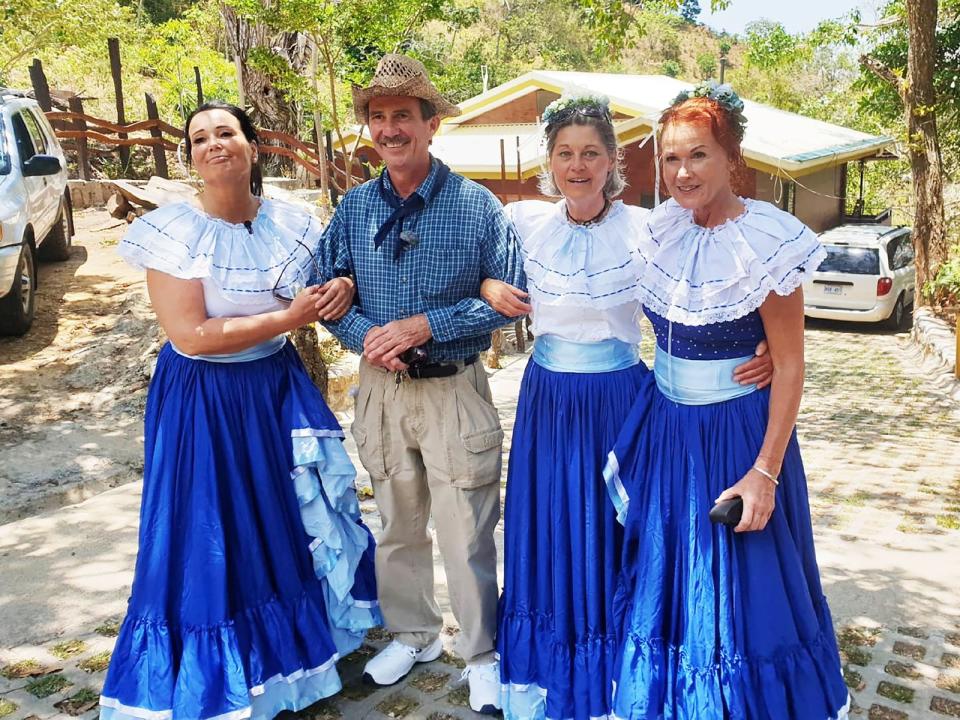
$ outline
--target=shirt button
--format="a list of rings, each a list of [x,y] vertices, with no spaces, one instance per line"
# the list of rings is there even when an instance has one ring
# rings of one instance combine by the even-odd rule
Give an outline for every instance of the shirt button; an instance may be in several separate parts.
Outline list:
[[[406,282],[406,278],[405,277],[401,277],[400,279],[401,283],[405,283]]]

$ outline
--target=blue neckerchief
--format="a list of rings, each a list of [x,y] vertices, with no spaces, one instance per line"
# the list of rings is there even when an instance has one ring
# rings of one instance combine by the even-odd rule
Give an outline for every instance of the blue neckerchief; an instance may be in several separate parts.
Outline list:
[[[433,159],[438,167],[432,188],[426,200],[416,191],[402,201],[390,190],[386,186],[384,180],[384,173],[380,176],[378,185],[381,197],[394,210],[377,232],[374,238],[374,246],[378,251],[395,225],[398,225],[398,239],[394,249],[393,257],[394,261],[398,261],[405,245],[412,244],[402,238],[404,219],[424,208],[427,203],[433,201],[443,187],[450,173],[449,167],[437,159]]]

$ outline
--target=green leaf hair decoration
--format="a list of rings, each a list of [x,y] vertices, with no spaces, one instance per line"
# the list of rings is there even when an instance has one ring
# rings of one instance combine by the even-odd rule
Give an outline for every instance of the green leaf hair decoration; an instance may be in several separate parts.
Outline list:
[[[690,99],[699,97],[713,100],[729,113],[736,127],[738,140],[743,141],[747,119],[743,113],[744,107],[744,102],[728,83],[720,84],[713,79],[700,82],[693,89],[681,91],[672,101],[669,107],[674,107]]]
[[[605,95],[583,94],[581,95],[565,95],[549,104],[545,109],[542,115],[542,122],[548,126],[564,121],[575,114],[579,114],[589,117],[598,117],[612,123],[612,117],[609,107],[609,100]]]

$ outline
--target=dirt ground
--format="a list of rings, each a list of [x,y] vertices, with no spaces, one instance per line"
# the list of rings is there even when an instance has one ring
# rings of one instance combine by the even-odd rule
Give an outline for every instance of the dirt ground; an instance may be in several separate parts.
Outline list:
[[[32,330],[22,338],[0,338],[0,524],[79,500],[138,478],[142,469],[142,412],[153,359],[159,348],[159,331],[146,300],[143,273],[125,265],[114,250],[127,225],[110,217],[104,210],[89,210],[75,214],[77,232],[70,261],[40,264],[36,318]]]

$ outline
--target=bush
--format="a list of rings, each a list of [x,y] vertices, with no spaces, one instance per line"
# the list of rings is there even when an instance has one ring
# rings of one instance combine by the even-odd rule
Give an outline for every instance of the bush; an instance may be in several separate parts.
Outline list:
[[[678,77],[682,69],[679,63],[675,60],[666,60],[661,67],[661,74],[674,78]]]
[[[933,305],[941,307],[955,307],[960,304],[960,245],[953,247],[950,259],[939,268],[934,278],[927,283],[923,290],[925,295]]]
[[[717,59],[711,52],[706,52],[697,56],[696,61],[699,73],[701,79],[707,79],[715,77],[717,69]]]

